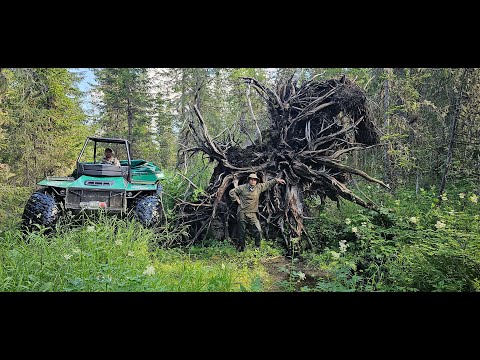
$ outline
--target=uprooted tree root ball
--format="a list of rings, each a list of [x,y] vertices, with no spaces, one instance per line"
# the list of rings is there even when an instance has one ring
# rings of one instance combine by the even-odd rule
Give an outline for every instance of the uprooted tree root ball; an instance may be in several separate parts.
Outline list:
[[[188,125],[196,146],[185,151],[191,154],[200,152],[216,163],[206,195],[195,203],[181,201],[178,205],[180,209],[180,223],[190,225],[191,235],[187,243],[192,243],[208,234],[218,239],[234,238],[236,230],[236,206],[227,195],[230,189],[245,182],[249,173],[256,172],[263,183],[273,177],[280,177],[286,180],[286,186],[277,186],[262,195],[259,216],[265,234],[268,238],[282,237],[288,250],[293,244],[313,246],[304,228],[305,196],[318,195],[323,202],[327,197],[335,202],[341,197],[370,209],[376,209],[374,204],[359,197],[345,185],[351,175],[357,175],[388,188],[386,184],[357,169],[342,163],[342,159],[347,153],[378,144],[379,138],[368,109],[364,90],[345,77],[323,81],[311,80],[299,85],[292,79],[279,84],[274,91],[252,78],[241,78],[260,95],[267,105],[271,127],[256,136],[251,145],[242,148],[230,142],[220,142],[212,139],[197,105],[198,91],[195,100],[194,110],[196,115]],[[291,241],[298,238],[302,241]]]

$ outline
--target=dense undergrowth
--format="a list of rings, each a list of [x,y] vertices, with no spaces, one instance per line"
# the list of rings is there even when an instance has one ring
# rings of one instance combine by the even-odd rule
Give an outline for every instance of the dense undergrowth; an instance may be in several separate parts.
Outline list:
[[[434,186],[429,189],[421,188],[418,194],[408,190],[399,190],[394,196],[384,193],[380,196],[375,186],[366,185],[364,192],[382,206],[379,214],[362,208],[349,203],[344,203],[338,208],[333,204],[318,207],[315,219],[309,223],[309,228],[317,242],[318,250],[305,255],[311,263],[326,271],[330,275],[319,281],[314,289],[304,290],[326,291],[480,291],[480,246],[479,207],[477,195],[470,189],[459,187],[447,190],[440,200]]]
[[[375,186],[365,185],[361,188],[365,194],[381,205],[381,213],[376,213],[347,202],[318,205],[311,198],[312,214],[306,225],[315,248],[297,255],[311,269],[318,269],[322,276],[302,285],[305,275],[295,264],[298,259],[291,259],[290,276],[280,283],[272,277],[265,265],[265,259],[283,256],[285,251],[274,241],[264,241],[259,251],[249,248],[243,253],[237,253],[230,241],[210,242],[187,248],[165,246],[175,234],[176,229],[165,229],[161,232],[145,229],[135,220],[108,216],[102,213],[88,217],[81,223],[60,224],[52,234],[46,234],[44,228],[24,235],[18,228],[24,205],[32,189],[3,187],[0,198],[0,291],[9,292],[33,291],[78,292],[180,292],[299,291],[321,292],[326,291],[444,291],[463,292],[480,290],[480,229],[478,197],[472,189],[458,187],[454,190],[448,190],[440,202],[435,188],[423,189],[418,193],[403,189],[393,195],[379,191]]]

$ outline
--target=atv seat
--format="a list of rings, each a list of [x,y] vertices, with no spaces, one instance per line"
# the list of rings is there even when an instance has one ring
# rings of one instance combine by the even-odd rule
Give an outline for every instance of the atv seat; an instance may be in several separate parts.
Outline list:
[[[95,176],[100,176],[127,177],[129,166],[117,166],[106,164],[95,164],[79,163],[78,176],[84,175]]]

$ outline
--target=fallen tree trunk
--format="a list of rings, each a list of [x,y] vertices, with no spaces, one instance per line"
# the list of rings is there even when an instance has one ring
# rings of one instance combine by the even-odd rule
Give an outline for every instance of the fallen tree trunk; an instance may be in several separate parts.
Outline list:
[[[369,113],[364,91],[346,77],[324,81],[310,80],[299,86],[291,79],[279,85],[275,91],[265,86],[253,78],[243,78],[244,83],[252,87],[265,102],[268,109],[271,126],[256,136],[256,141],[244,148],[229,142],[216,142],[210,135],[196,103],[198,94],[195,98],[194,110],[196,115],[189,123],[189,129],[196,146],[183,150],[191,155],[200,152],[217,163],[204,197],[196,203],[179,202],[180,214],[179,222],[190,225],[191,235],[187,244],[192,244],[199,239],[209,236],[219,239],[234,238],[236,229],[236,205],[229,199],[228,190],[247,181],[247,175],[255,171],[263,183],[273,177],[280,177],[286,180],[286,186],[277,186],[262,195],[259,215],[266,238],[281,237],[287,248],[291,248],[293,243],[303,243],[292,239],[307,239],[309,247],[313,245],[304,230],[305,196],[318,195],[323,203],[327,198],[338,202],[340,197],[356,203],[366,208],[376,210],[375,204],[356,195],[345,185],[350,176],[357,175],[388,188],[382,181],[373,178],[364,172],[344,164],[342,160],[346,154],[378,144],[378,135]]]

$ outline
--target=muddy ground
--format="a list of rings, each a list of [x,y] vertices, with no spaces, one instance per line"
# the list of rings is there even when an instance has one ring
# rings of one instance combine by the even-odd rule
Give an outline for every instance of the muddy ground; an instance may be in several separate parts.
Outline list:
[[[318,280],[327,276],[326,272],[314,268],[310,266],[304,261],[300,259],[290,259],[283,256],[274,256],[276,257],[264,258],[261,261],[265,268],[272,278],[272,285],[264,291],[272,292],[301,291],[301,288],[306,287],[314,289]],[[304,274],[306,278],[302,279],[295,275],[291,275],[292,270],[297,273],[300,272]]]

